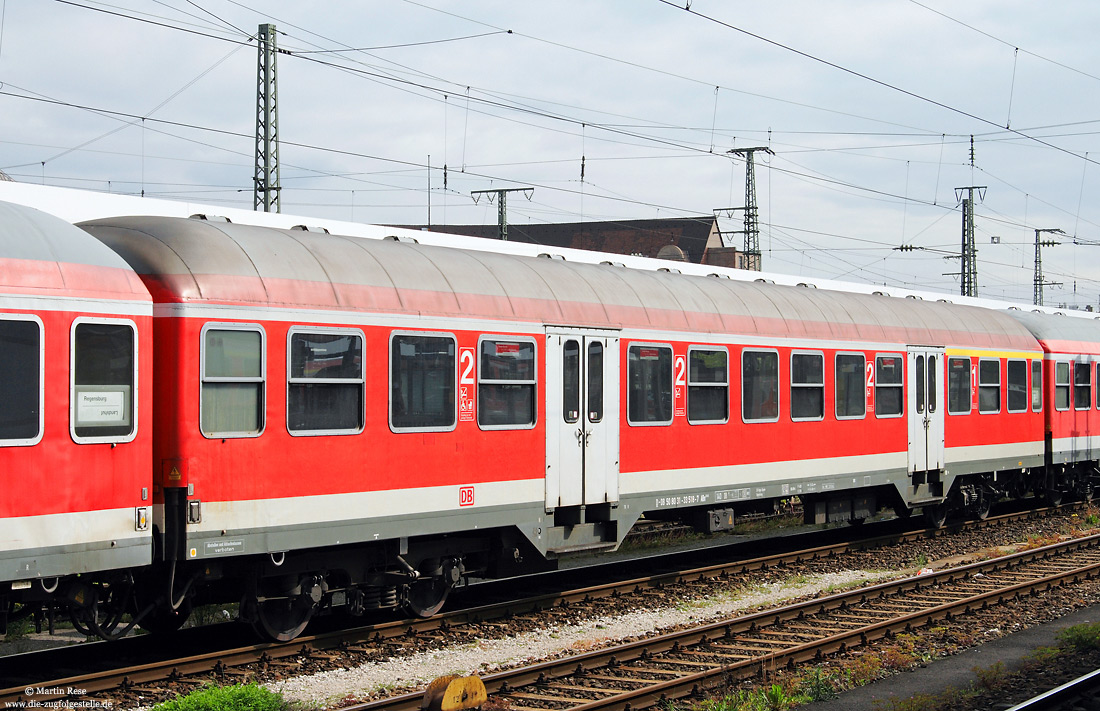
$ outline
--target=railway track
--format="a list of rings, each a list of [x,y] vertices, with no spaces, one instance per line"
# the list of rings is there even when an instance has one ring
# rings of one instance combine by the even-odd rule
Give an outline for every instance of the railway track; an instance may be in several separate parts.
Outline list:
[[[1005,515],[937,531],[913,531],[722,563],[579,588],[479,607],[457,610],[426,620],[390,622],[308,636],[284,645],[254,644],[193,654],[186,657],[84,672],[74,669],[71,662],[50,662],[46,656],[30,655],[34,671],[4,673],[5,688],[0,688],[0,701],[57,700],[56,695],[47,698],[25,693],[27,687],[49,689],[82,688],[87,696],[120,690],[129,693],[146,689],[154,690],[170,683],[179,688],[205,682],[212,673],[228,680],[248,674],[239,670],[250,665],[297,667],[302,658],[324,659],[336,652],[362,652],[380,644],[403,645],[406,639],[443,640],[461,626],[494,621],[507,625],[510,618],[561,608],[597,607],[608,598],[651,594],[678,585],[691,585],[719,579],[734,579],[749,573],[801,562],[832,558],[853,550],[862,550],[944,535],[965,528],[989,527],[1044,515],[1053,509]],[[64,668],[74,670],[62,677],[46,678],[41,671]]]
[[[701,695],[707,688],[854,649],[883,638],[1024,595],[1036,595],[1055,586],[1100,576],[1100,534],[941,572],[891,582],[675,632],[622,645],[486,676],[482,680],[496,705],[516,711],[628,711],[652,707],[676,699]],[[424,694],[419,692],[348,707],[357,711],[409,711],[420,708]]]

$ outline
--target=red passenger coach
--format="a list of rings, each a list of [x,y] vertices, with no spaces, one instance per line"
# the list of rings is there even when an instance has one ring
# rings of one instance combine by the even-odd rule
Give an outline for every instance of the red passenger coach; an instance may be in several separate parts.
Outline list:
[[[949,508],[983,516],[993,499],[1034,489],[1044,479],[1043,408],[1031,404],[1042,350],[1027,328],[1004,312],[967,306],[653,271],[331,235],[310,229],[281,230],[212,220],[138,217],[100,220],[81,225],[135,269],[154,299],[155,390],[152,464],[156,560],[143,574],[176,609],[149,618],[150,626],[177,626],[193,602],[243,599],[242,616],[271,639],[297,636],[315,612],[341,607],[352,613],[397,606],[419,615],[434,614],[463,575],[498,575],[534,568],[568,552],[616,548],[639,517],[677,517],[713,531],[731,524],[734,517],[798,495],[812,521],[860,520],[889,505],[904,515],[920,509],[941,523]]]
[[[151,300],[140,280],[122,259],[78,228],[39,211],[0,202],[0,623],[15,605],[56,596],[73,602],[74,621],[96,633],[112,631],[122,609],[103,583],[130,583],[129,569],[151,563],[151,494],[148,467],[151,456],[152,367]]]
[[[1039,341],[1045,353],[1044,376],[1041,385],[1033,389],[1032,402],[1041,401],[1045,423],[1048,488],[1048,497],[1059,501],[1064,493],[1091,497],[1094,487],[1100,484],[1100,375],[1100,321],[1094,318],[1069,317],[1063,314],[1011,311],[1012,315],[1027,327]]]

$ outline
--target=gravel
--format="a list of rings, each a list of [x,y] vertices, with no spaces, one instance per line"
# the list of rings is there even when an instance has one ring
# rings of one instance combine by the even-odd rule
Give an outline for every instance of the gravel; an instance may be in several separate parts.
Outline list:
[[[267,684],[268,688],[281,693],[288,699],[305,703],[333,703],[355,699],[367,699],[424,686],[433,679],[449,674],[484,674],[528,663],[606,646],[682,625],[716,619],[736,612],[816,594],[839,587],[846,587],[896,576],[896,572],[873,572],[852,570],[805,577],[797,584],[770,583],[746,590],[742,589],[691,602],[592,619],[580,623],[558,625],[499,639],[473,639],[440,649],[365,664],[355,668],[338,669]]]

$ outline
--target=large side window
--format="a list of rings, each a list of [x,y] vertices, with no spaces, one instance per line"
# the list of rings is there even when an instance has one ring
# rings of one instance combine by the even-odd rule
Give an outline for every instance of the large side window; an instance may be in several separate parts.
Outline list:
[[[1087,410],[1091,408],[1091,373],[1092,367],[1090,363],[1086,362],[1076,362],[1074,365],[1074,385],[1073,389],[1074,397],[1074,408],[1078,410]]]
[[[742,353],[742,417],[745,422],[773,422],[779,419],[779,392],[778,351],[746,350]]]
[[[1007,364],[1007,403],[1009,412],[1025,412],[1028,407],[1029,398],[1028,389],[1028,382],[1027,361],[1021,360],[1009,360]]]
[[[1055,406],[1056,410],[1068,410],[1070,405],[1070,364],[1067,362],[1057,362],[1055,365]]]
[[[708,423],[723,423],[729,420],[728,352],[724,349],[708,349],[691,347],[689,351],[687,407],[688,421],[693,424]]]
[[[899,417],[903,415],[904,389],[904,361],[902,355],[881,355],[876,357],[875,402],[877,417]]]
[[[971,412],[972,401],[971,380],[971,358],[949,357],[948,362],[948,414],[967,414]]]
[[[73,326],[72,417],[72,433],[75,441],[129,441],[135,435],[134,407],[137,355],[136,331],[133,324],[78,320]]]
[[[978,390],[979,412],[988,414],[1001,412],[1000,363],[999,359],[979,359],[979,366],[978,379],[979,385]]]
[[[455,339],[449,335],[394,334],[391,341],[390,381],[391,385],[390,422],[393,429],[436,430],[454,429],[456,418],[456,350]]]
[[[0,366],[0,446],[30,445],[40,441],[43,427],[43,390],[42,383],[43,361],[42,325],[40,321],[20,318],[10,319],[0,317],[0,352],[2,359]]]
[[[791,357],[791,418],[796,421],[821,420],[824,416],[824,380],[823,353],[793,353]]]
[[[1031,408],[1033,412],[1041,412],[1043,405],[1043,398],[1042,394],[1043,386],[1043,381],[1042,377],[1043,373],[1042,360],[1031,360]]]
[[[673,416],[672,379],[673,360],[671,347],[654,345],[631,345],[628,350],[628,423],[633,424],[651,423],[658,424],[671,424]]]
[[[200,429],[205,436],[213,438],[258,436],[264,429],[265,348],[263,331],[258,325],[208,324],[203,328],[202,347],[202,387]]]
[[[535,345],[533,341],[487,339],[481,340],[478,388],[478,424],[483,427],[534,427],[536,414],[536,388]]]
[[[289,334],[287,421],[288,430],[295,434],[344,434],[361,432],[363,428],[365,389],[363,354],[363,336],[360,332],[338,331],[320,331],[292,328]]]
[[[837,419],[849,419],[864,418],[866,409],[865,382],[866,359],[863,354],[842,354],[836,355],[836,370],[835,374],[836,392],[835,408]]]

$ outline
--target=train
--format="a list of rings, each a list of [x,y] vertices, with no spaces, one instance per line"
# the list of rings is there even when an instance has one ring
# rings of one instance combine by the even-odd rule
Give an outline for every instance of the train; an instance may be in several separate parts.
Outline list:
[[[572,553],[614,551],[640,519],[678,519],[709,532],[727,529],[741,516],[798,496],[807,522],[861,522],[884,508],[942,525],[949,515],[985,517],[1005,497],[1091,498],[1100,480],[1100,321],[1077,314],[776,284],[768,281],[681,273],[674,263],[643,271],[606,260],[599,263],[422,244],[406,233],[371,240],[304,225],[288,228],[242,224],[212,215],[103,217],[75,224],[27,206],[0,201],[0,627],[28,615],[65,615],[85,634],[114,640],[137,626],[160,633],[177,630],[197,605],[231,602],[265,640],[295,639],[317,614],[395,609],[418,617],[437,614],[454,588],[471,577],[499,577],[546,569]]]

